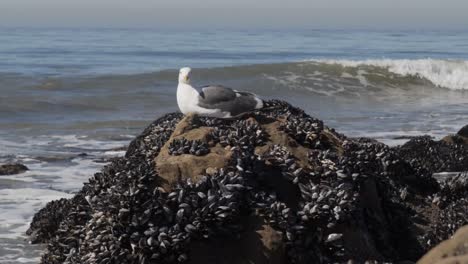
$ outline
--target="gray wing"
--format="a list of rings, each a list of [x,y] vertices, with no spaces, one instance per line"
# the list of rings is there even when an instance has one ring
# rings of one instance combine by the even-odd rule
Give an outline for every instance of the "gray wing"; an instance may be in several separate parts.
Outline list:
[[[230,88],[219,85],[215,85],[211,86],[207,86],[203,87],[199,97],[199,101],[198,105],[204,108],[211,109],[219,109],[224,112],[228,112],[234,116],[244,112],[250,111],[256,108],[257,102],[255,95],[247,92],[243,92],[235,91]]]
[[[200,96],[199,99],[200,103],[211,105],[217,104],[222,102],[234,100],[237,96],[235,92],[230,88],[220,85],[211,85],[209,86],[205,86],[201,88]]]

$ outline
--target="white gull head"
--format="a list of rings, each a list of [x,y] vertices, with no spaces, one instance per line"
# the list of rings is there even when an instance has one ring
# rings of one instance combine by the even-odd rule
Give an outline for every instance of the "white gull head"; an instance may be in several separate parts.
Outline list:
[[[189,84],[190,82],[190,78],[191,68],[188,67],[184,67],[180,69],[179,74],[179,79],[178,77],[179,84],[182,83]]]

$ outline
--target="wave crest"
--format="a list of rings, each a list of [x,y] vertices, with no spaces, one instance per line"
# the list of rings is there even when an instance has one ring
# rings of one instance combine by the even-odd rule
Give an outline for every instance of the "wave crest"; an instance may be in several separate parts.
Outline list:
[[[437,86],[455,90],[468,90],[468,61],[464,60],[453,60],[431,59],[379,59],[357,60],[344,60],[318,59],[310,61],[315,62],[329,64],[337,64],[346,67],[360,67],[365,66],[385,68],[390,72],[404,76],[413,76],[426,79],[428,80]]]

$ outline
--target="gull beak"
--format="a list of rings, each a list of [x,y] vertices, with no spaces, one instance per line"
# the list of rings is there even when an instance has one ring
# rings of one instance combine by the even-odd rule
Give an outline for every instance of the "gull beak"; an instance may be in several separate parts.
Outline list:
[[[189,80],[189,76],[187,74],[184,79],[186,80],[184,81],[188,81]]]

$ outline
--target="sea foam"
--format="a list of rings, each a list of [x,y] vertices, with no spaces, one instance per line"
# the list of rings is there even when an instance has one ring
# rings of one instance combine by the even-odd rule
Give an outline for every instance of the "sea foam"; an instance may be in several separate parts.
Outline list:
[[[48,201],[64,198],[69,198],[73,195],[67,193],[46,189],[24,188],[18,189],[0,189],[0,202],[1,200],[0,210],[2,213],[0,217],[0,238],[16,238],[22,236],[26,230],[35,211],[44,206]]]
[[[468,90],[468,60],[453,60],[431,59],[378,59],[356,60],[314,59],[310,61],[329,64],[338,64],[347,67],[372,66],[385,68],[390,72],[404,76],[414,76],[426,79],[432,82],[434,85],[454,90]]]

